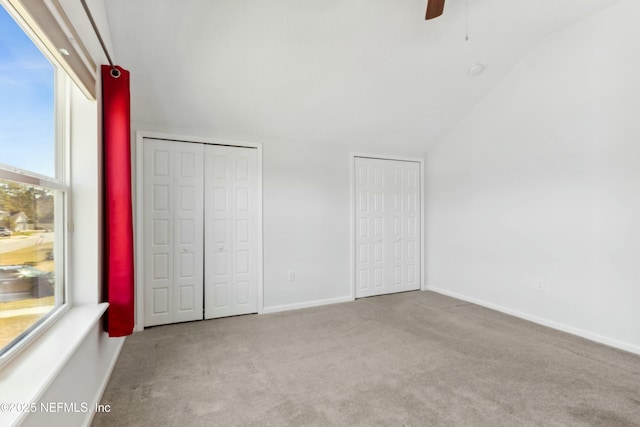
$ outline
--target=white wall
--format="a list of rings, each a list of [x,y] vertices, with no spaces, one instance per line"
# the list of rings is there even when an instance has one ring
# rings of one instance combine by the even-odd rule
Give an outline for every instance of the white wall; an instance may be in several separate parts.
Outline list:
[[[235,135],[220,135],[215,128],[207,129],[180,128],[133,122],[131,131],[147,131],[240,141],[259,142],[263,143],[263,202],[264,310],[268,312],[349,300],[351,296],[351,246],[350,235],[351,183],[350,152],[402,156],[424,159],[424,154],[398,149],[390,145],[386,147],[358,144],[315,144],[308,141],[280,141],[267,137]],[[288,281],[288,271],[295,271],[295,281]]]
[[[545,39],[428,154],[429,209],[428,218],[429,288],[471,300],[609,344],[640,353],[640,264],[637,257],[640,252],[640,122],[638,118],[640,53],[640,2],[625,0]]]
[[[99,216],[99,161],[98,118],[97,103],[86,99],[84,95],[71,83],[71,109],[70,132],[71,145],[70,161],[72,196],[70,218],[74,225],[74,231],[71,235],[69,246],[70,254],[69,277],[70,283],[87,284],[73,287],[71,296],[73,304],[94,304],[99,302],[100,294],[98,283],[100,283],[99,267],[100,263],[98,242],[100,237]]]
[[[110,402],[102,402],[100,399],[119,353],[123,339],[110,338],[103,331],[102,323],[95,325],[70,358],[51,384],[37,401],[37,408],[41,408],[43,404],[48,407],[59,402],[68,404],[70,409],[57,412],[49,412],[39,409],[35,412],[30,414],[21,425],[21,427],[59,427],[86,426],[91,421],[96,402],[107,406]],[[89,410],[85,412],[82,405]]]
[[[264,148],[263,162],[264,254],[264,304],[266,308],[342,297],[349,298],[351,293],[350,271],[350,197],[349,150],[345,145],[321,145],[267,143]],[[287,273],[291,270],[295,271],[295,281],[287,281]]]

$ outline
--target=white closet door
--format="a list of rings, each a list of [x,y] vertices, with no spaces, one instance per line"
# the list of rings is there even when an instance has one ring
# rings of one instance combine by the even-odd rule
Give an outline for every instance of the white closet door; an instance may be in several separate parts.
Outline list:
[[[252,313],[256,313],[258,308],[258,269],[257,202],[258,198],[257,149],[217,146],[205,146],[205,153],[205,292],[205,319]]]
[[[357,157],[355,161],[355,226],[356,298],[420,289],[420,206],[420,164],[416,162],[363,158]]]
[[[203,293],[203,145],[148,139],[144,140],[144,228],[145,326],[155,325],[202,319]]]

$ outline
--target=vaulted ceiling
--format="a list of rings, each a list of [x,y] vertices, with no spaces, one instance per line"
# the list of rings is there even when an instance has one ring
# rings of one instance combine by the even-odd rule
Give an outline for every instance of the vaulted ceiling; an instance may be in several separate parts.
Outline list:
[[[111,0],[105,1],[116,62],[131,71],[133,121],[213,136],[268,141],[392,144],[403,149],[426,151],[462,118],[528,51],[545,37],[617,1],[611,0],[447,0],[444,16],[425,22],[425,0]],[[473,77],[468,71],[476,63],[485,64],[485,72]],[[465,40],[468,24],[469,41]]]

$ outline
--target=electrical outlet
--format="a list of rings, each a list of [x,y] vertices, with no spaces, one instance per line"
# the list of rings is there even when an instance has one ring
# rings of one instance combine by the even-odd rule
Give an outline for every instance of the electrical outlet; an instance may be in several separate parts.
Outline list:
[[[542,279],[538,279],[536,283],[536,287],[539,292],[544,292],[545,288],[544,287],[544,281]]]
[[[295,281],[295,271],[291,270],[289,271],[288,272],[288,281]]]

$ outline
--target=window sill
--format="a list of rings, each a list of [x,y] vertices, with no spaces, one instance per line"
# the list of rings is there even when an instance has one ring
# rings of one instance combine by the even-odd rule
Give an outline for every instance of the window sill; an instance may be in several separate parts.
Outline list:
[[[75,306],[64,314],[16,357],[0,368],[0,406],[0,425],[12,425],[23,418],[26,413],[6,404],[27,404],[36,403],[42,394],[55,378],[105,312],[108,306],[107,302],[103,304]]]

